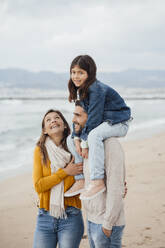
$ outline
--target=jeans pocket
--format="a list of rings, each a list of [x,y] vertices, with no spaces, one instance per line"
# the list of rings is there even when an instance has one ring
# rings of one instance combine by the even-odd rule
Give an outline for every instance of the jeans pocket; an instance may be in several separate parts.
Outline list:
[[[81,212],[81,210],[77,208],[70,206],[72,207],[67,207],[66,212],[67,216],[72,216],[79,215]]]
[[[113,226],[112,231],[112,236],[113,240],[116,240],[121,241],[124,227],[126,226],[124,225],[120,226]]]
[[[102,236],[105,238],[109,240],[110,237],[109,237],[103,232],[102,225],[100,225],[101,231]]]

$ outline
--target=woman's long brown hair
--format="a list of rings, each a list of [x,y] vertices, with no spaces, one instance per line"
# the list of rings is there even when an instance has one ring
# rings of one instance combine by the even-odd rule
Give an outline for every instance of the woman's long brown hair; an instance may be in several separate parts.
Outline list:
[[[83,83],[83,85],[78,88],[76,87],[71,78],[70,79],[68,83],[69,95],[69,101],[76,101],[77,99],[77,90],[79,89],[80,100],[87,98],[88,94],[88,89],[91,84],[95,82],[96,78],[96,74],[97,68],[95,63],[93,59],[88,55],[79,55],[81,56],[77,56],[72,62],[70,68],[70,75],[72,70],[75,66],[79,66],[79,67],[87,72],[88,76],[87,80]]]
[[[61,144],[64,150],[68,151],[66,140],[70,133],[70,128],[66,120],[61,112],[57,110],[51,109],[47,111],[43,118],[42,123],[42,132],[40,137],[37,143],[37,146],[41,148],[40,149],[42,155],[42,159],[43,165],[47,165],[48,160],[49,158],[48,159],[48,154],[45,146],[45,142],[48,135],[49,134],[44,134],[45,125],[44,120],[45,122],[45,118],[48,114],[53,112],[58,114],[60,116],[64,123],[65,127],[63,134],[63,138],[61,142]]]

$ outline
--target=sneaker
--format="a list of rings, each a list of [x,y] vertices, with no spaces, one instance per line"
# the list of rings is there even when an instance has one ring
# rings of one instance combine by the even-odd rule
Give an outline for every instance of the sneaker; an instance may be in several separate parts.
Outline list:
[[[103,184],[98,185],[90,184],[88,188],[80,195],[80,199],[83,200],[90,200],[94,198],[105,191],[106,189],[105,185]]]
[[[84,192],[84,184],[85,180],[83,179],[79,179],[81,180],[76,180],[75,182],[69,190],[64,193],[64,197],[69,197],[74,196],[80,194],[83,190]]]

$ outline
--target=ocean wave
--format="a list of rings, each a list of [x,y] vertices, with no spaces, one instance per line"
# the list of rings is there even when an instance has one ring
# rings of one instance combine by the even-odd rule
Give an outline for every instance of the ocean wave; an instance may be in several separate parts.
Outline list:
[[[164,125],[165,123],[165,118],[161,118],[161,119],[146,121],[141,123],[135,124],[130,125],[130,129],[129,132],[133,132],[137,130],[140,130],[149,128],[153,128],[158,126],[159,127],[160,125]]]
[[[1,143],[0,146],[0,152],[11,151],[9,150],[15,149],[15,144],[7,143],[8,144]]]
[[[3,101],[7,100],[11,101],[18,100],[26,101],[53,100],[65,100],[68,104],[68,91],[61,91],[63,90],[58,91],[53,89],[46,90],[38,89],[23,89],[5,88],[1,88],[0,100]],[[165,87],[163,88],[124,88],[120,87],[116,89],[121,95],[124,99],[137,100],[141,100],[156,99],[154,100],[161,99],[165,99]]]
[[[19,168],[23,165],[18,163],[17,164],[13,164],[8,166],[2,167],[0,167],[0,172],[2,172],[0,173],[5,172],[9,170],[14,170]]]
[[[0,97],[0,100],[2,104],[8,104],[12,103],[17,104],[21,104],[23,100],[24,101],[40,101],[55,100],[55,98],[53,97],[38,97],[34,96],[36,97],[4,97]],[[127,95],[123,94],[122,97],[126,100],[165,100],[165,95],[151,95],[153,94],[146,95]],[[58,97],[57,95],[56,100],[65,100],[68,104],[68,101],[66,97]]]
[[[32,125],[34,124],[28,125],[26,122],[22,124],[20,123],[21,124],[12,123],[12,126],[10,123],[5,125],[0,124],[0,135],[4,136],[6,135],[11,136],[16,135],[20,136],[18,135],[23,135],[23,133],[31,132],[33,129],[36,130],[36,126]]]
[[[23,101],[22,99],[18,99],[14,98],[13,99],[5,98],[3,99],[5,100],[1,101],[1,104],[8,105],[12,104],[13,106],[13,104],[16,105],[21,105]]]
[[[10,160],[6,160],[6,154],[8,154],[8,152],[7,150],[2,153],[3,155],[2,157],[1,155],[0,172],[4,172],[12,170],[20,169],[21,167],[24,169],[32,168],[33,161],[33,150],[35,145],[29,144],[30,145],[25,144],[22,148],[23,149],[18,149],[16,145],[15,144],[15,149],[9,149],[11,150],[10,155]],[[3,158],[4,156],[4,160]]]

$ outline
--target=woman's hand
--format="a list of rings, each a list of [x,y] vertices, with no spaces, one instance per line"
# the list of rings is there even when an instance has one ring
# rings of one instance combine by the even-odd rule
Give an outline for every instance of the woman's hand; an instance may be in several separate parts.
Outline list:
[[[81,174],[83,171],[83,163],[76,163],[78,164],[73,163],[74,161],[74,157],[73,157],[69,164],[63,169],[68,175],[73,176],[79,174]]]
[[[81,156],[86,159],[88,159],[88,148],[82,148],[82,155]]]

